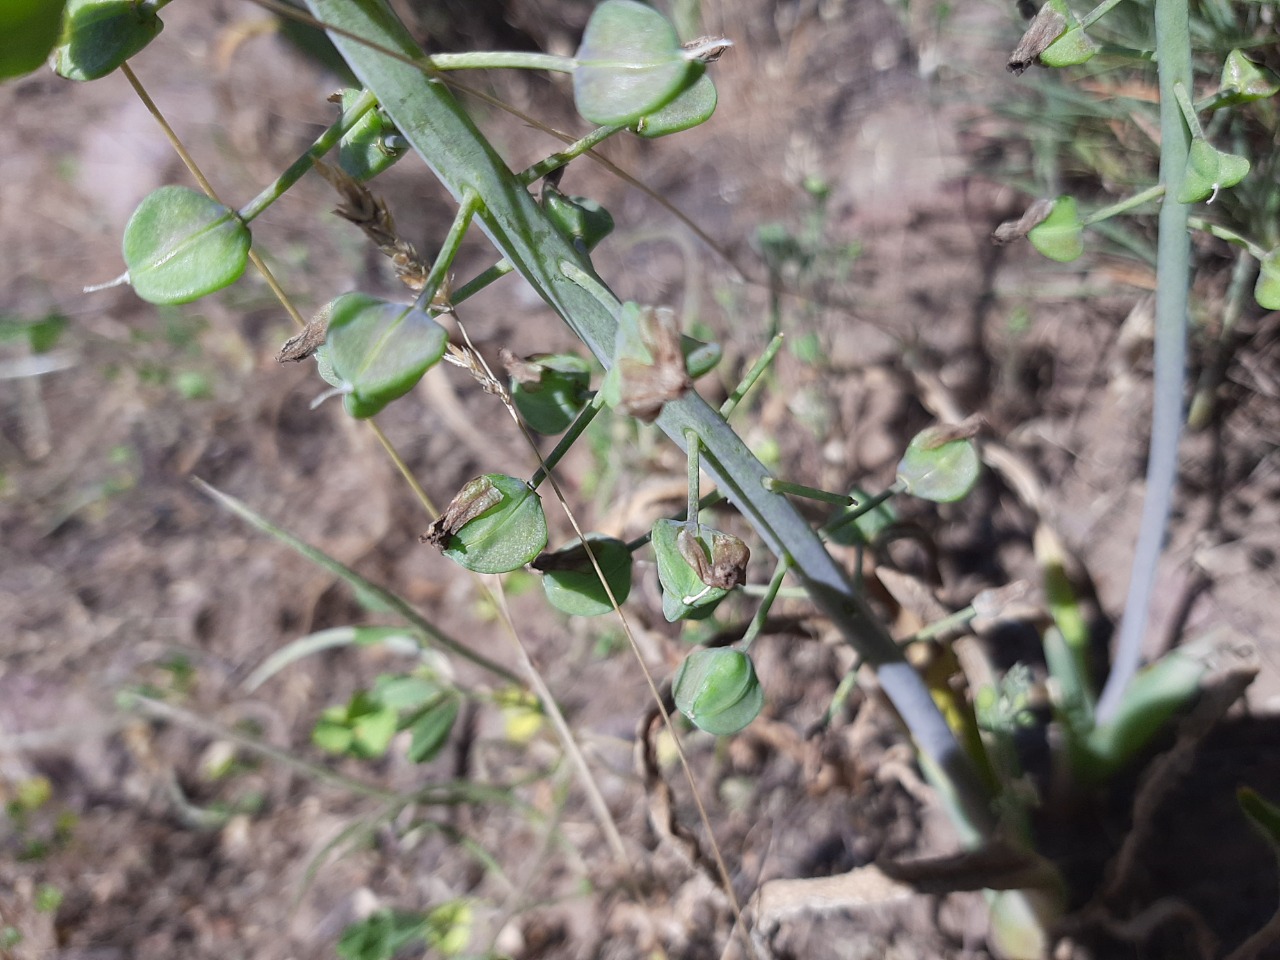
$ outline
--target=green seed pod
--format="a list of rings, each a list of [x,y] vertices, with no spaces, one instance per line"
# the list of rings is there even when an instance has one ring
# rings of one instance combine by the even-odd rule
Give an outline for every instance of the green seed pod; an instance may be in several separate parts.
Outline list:
[[[546,436],[562,433],[580,413],[590,397],[590,365],[581,358],[571,354],[543,355],[521,358],[503,349],[499,354],[510,375],[511,397],[517,409],[531,429]]]
[[[976,484],[981,472],[981,461],[976,447],[972,439],[973,429],[960,424],[951,427],[939,426],[926,429],[914,437],[898,466],[898,478],[909,495],[941,503],[951,503],[962,499],[970,493]]]
[[[589,252],[614,229],[614,221],[610,213],[599,203],[588,198],[565,195],[549,183],[543,186],[541,197],[544,211],[559,230],[585,252]]]
[[[339,141],[338,152],[339,167],[358,181],[367,181],[387,169],[408,151],[408,144],[391,121],[379,107],[368,111]],[[349,110],[354,102],[363,95],[363,91],[355,87],[342,90],[339,99],[343,111]]]
[[[110,73],[149,44],[164,27],[153,8],[132,0],[69,0],[65,8],[61,38],[53,51],[53,65],[55,72],[69,79],[83,81],[97,79]]]
[[[676,707],[702,730],[717,735],[729,735],[742,730],[759,714],[764,702],[763,692],[749,655],[731,648],[714,648],[694,651],[683,662],[673,683],[673,693]]]
[[[488,474],[469,481],[441,515],[421,537],[420,541],[437,546],[445,556],[474,572],[493,574],[511,572],[532,561],[547,545],[547,525],[538,495],[522,479],[498,474]]]

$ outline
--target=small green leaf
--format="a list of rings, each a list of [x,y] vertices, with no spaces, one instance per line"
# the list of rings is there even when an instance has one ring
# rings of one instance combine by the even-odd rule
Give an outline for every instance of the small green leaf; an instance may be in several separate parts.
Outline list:
[[[898,466],[898,477],[910,495],[941,503],[954,502],[964,498],[975,486],[981,470],[981,463],[975,444],[967,437],[951,439],[938,427],[923,430],[913,438]]]
[[[698,611],[707,612],[727,594],[727,589],[706,584],[680,550],[679,539],[681,532],[688,530],[709,558],[712,552],[714,535],[720,532],[704,526],[694,527],[688,523],[667,519],[661,519],[655,522],[651,532],[651,538],[663,593],[663,614],[669,622],[690,618]]]
[[[1048,67],[1062,67],[1082,64],[1091,59],[1098,52],[1098,45],[1077,25],[1068,29],[1048,46],[1039,56],[1039,62]]]
[[[360,691],[344,706],[331,707],[325,711],[313,732],[313,741],[323,749],[336,753],[346,753],[363,758],[375,758],[384,755],[398,728],[398,716],[395,710],[383,704],[366,691]]]
[[[547,545],[547,527],[539,496],[524,480],[500,474],[491,474],[472,479],[421,539],[439,546],[443,554],[468,569],[478,573],[498,574],[513,571],[532,561]],[[475,509],[469,509],[466,504],[474,504]]]
[[[1249,102],[1270,97],[1280,91],[1280,83],[1273,72],[1265,67],[1261,67],[1249,60],[1240,49],[1230,51],[1225,59],[1220,82],[1220,94],[1230,95],[1227,103],[1233,104]]]
[[[681,349],[684,359],[685,367],[690,378],[697,379],[712,371],[719,363],[723,356],[723,349],[719,343],[702,341],[690,336],[681,334]]]
[[[338,146],[338,162],[340,167],[353,178],[362,182],[371,179],[391,166],[408,151],[408,142],[399,135],[399,131],[381,109],[376,107],[367,111],[340,140]],[[346,112],[363,95],[363,91],[356,88],[344,88],[341,92],[341,107]]]
[[[639,119],[632,128],[635,133],[647,139],[654,139],[686,130],[705,122],[712,116],[717,106],[718,96],[714,83],[705,73],[690,86],[685,89],[664,107]]]
[[[360,293],[349,293],[339,297],[329,306],[330,318],[326,344],[334,372],[350,390],[343,398],[348,412],[359,419],[373,416],[391,402],[412,390],[428,369],[440,360],[446,347],[447,336],[443,328],[423,310],[382,300]]]
[[[411,733],[411,742],[408,752],[408,758],[414,763],[425,763],[437,756],[446,743],[459,713],[460,703],[456,696],[448,696],[423,711],[414,718],[407,728]]]
[[[176,304],[189,302],[234,283],[244,273],[251,241],[250,231],[233,210],[191,189],[179,186],[164,186],[150,193],[136,209],[124,230],[123,251],[130,283],[141,298],[155,304]]]
[[[382,909],[363,919],[346,927],[335,949],[341,960],[392,960],[397,953],[413,941],[425,939],[428,921],[427,916],[422,913]]]
[[[543,187],[541,197],[543,210],[555,226],[585,252],[590,252],[607,236],[613,231],[615,225],[611,214],[598,202],[588,198],[565,195],[549,184]]]
[[[580,413],[588,401],[590,390],[590,364],[580,357],[569,354],[535,356],[522,361],[508,362],[508,369],[511,373],[510,389],[513,403],[529,427],[540,434],[555,435],[564,431]]]
[[[1079,219],[1076,201],[1073,197],[1063,196],[1056,199],[1052,210],[1046,218],[1030,230],[1027,235],[1033,246],[1045,257],[1060,262],[1069,262],[1078,258],[1083,252],[1083,227]]]
[[[603,125],[629,125],[664,107],[691,82],[696,67],[686,56],[673,27],[656,9],[633,0],[606,0],[593,11],[575,58],[577,63],[573,78],[575,103],[579,113],[592,123]]]
[[[97,79],[111,72],[150,43],[162,31],[163,25],[150,4],[145,5],[135,0],[68,0],[63,21],[63,29],[53,56],[54,71],[66,78],[81,81]]]
[[[1190,146],[1182,185],[1177,197],[1178,202],[1187,204],[1214,198],[1219,190],[1228,188],[1240,182],[1250,169],[1250,163],[1245,157],[1220,151],[1202,137],[1195,137]]]
[[[439,700],[442,695],[442,689],[438,684],[424,677],[412,675],[381,675],[376,681],[371,694],[382,704],[398,711],[410,711],[419,710]]]
[[[42,66],[59,37],[65,0],[8,0],[0,6],[0,35],[6,39],[0,46],[0,80],[26,74]]]
[[[555,608],[572,616],[591,617],[605,614],[614,610],[609,596],[579,541],[575,540],[556,552],[539,556],[533,563],[534,568],[543,573],[542,584],[548,600]],[[594,557],[618,604],[625,602],[631,588],[632,556],[626,544],[619,540],[599,534],[588,534],[587,539]]]
[[[694,651],[682,663],[673,682],[673,698],[678,709],[704,731],[717,735],[733,734],[745,728],[760,713],[765,697],[748,654],[731,648],[713,648]]]
[[[1280,310],[1280,246],[1266,254],[1260,265],[1260,273],[1255,286],[1255,298],[1259,305],[1268,310]]]

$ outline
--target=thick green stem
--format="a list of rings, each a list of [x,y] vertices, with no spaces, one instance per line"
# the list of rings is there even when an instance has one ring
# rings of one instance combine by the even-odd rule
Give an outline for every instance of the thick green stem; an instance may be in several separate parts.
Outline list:
[[[565,275],[560,266],[565,260],[590,274],[592,264],[550,221],[439,80],[348,37],[347,32],[409,56],[420,55],[412,39],[379,0],[307,0],[310,8],[323,22],[342,28],[330,36],[362,83],[376,95],[389,116],[457,200],[473,189],[484,199],[476,219],[499,249],[605,366],[611,365],[620,303],[610,293],[605,300]],[[957,805],[957,827],[971,843],[990,835],[995,825],[988,794],[920,678],[862,596],[854,592],[846,574],[825,549],[814,530],[785,497],[765,491],[761,483],[769,473],[718,413],[693,391],[665,406],[656,423],[682,449],[686,430],[693,430],[701,443],[704,467],[774,553],[792,557],[797,578],[845,637],[878,672],[880,684],[910,729],[917,747],[946,779]]]
[[[1158,225],[1154,400],[1152,435],[1146,479],[1146,493],[1127,598],[1110,675],[1098,703],[1097,720],[1101,726],[1113,719],[1140,661],[1142,642],[1147,625],[1151,595],[1173,498],[1178,462],[1178,445],[1183,419],[1183,395],[1190,272],[1189,206],[1176,201],[1182,185],[1191,137],[1177,95],[1178,86],[1188,90],[1192,84],[1191,52],[1187,0],[1155,0],[1160,99],[1161,135],[1160,178],[1166,189]]]
[[[626,128],[621,126],[602,126],[569,145],[563,150],[553,154],[527,168],[516,176],[525,186],[532,183],[567,164],[572,160],[587,152],[610,137]]]
[[[459,200],[459,209],[439,250],[415,303],[419,309],[426,311],[430,308],[440,288],[444,281],[475,215],[484,204],[478,193],[472,190],[463,190],[463,195]]]
[[[338,120],[321,134],[310,148],[248,204],[239,211],[239,218],[248,224],[277,200],[306,173],[370,110],[376,107],[376,98],[366,90]]]

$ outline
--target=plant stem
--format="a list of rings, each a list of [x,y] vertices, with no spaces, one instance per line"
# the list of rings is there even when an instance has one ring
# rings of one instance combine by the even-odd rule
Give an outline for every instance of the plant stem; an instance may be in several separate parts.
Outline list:
[[[724,502],[726,498],[719,490],[714,490],[699,498],[694,516],[698,515],[702,511]],[[627,543],[627,549],[633,553],[647,545],[651,539],[651,530]],[[687,520],[690,515],[687,508],[672,518],[676,523]]]
[[[500,278],[512,272],[514,268],[509,260],[502,259],[452,293],[451,302],[457,304],[464,301]]]
[[[428,69],[436,71],[448,71],[468,69],[529,69],[571,73],[577,68],[577,62],[572,58],[537,52],[504,51],[437,54],[417,58]]]
[[[781,480],[771,477],[767,477],[761,482],[765,489],[771,492],[794,495],[817,501],[848,507],[853,506],[856,502],[853,497],[843,494],[838,494],[801,484]]]
[[[1120,0],[1105,0],[1082,18],[1079,25],[1082,30],[1086,30],[1122,1]]]
[[[545,457],[529,482],[530,487],[536,490],[581,435],[603,406],[603,397],[598,393],[593,396],[591,401],[578,415],[549,454]]]
[[[585,153],[615,134],[627,128],[620,126],[602,126],[559,151],[532,165],[517,175],[517,179],[524,185],[528,185],[566,165],[572,160]]]
[[[497,247],[606,367],[612,365],[620,302],[605,286],[596,292],[568,277],[561,265],[567,262],[586,274],[592,270],[589,259],[558,231],[442,83],[350,36],[357,36],[409,57],[421,55],[411,37],[380,0],[308,0],[308,6],[324,22],[338,28],[329,35],[349,64],[456,200],[472,189],[485,199],[476,219]],[[908,663],[864,597],[854,591],[845,571],[829,554],[808,522],[785,497],[765,491],[760,483],[769,473],[735,432],[695,391],[665,404],[656,424],[679,446],[685,447],[685,431],[692,428],[699,440],[703,466],[775,554],[791,556],[796,576],[843,636],[878,672],[879,683],[910,729],[916,747],[945,780],[958,831],[969,844],[992,833],[996,825],[988,793],[969,757],[963,752],[917,671]]]
[[[755,384],[775,358],[785,338],[785,334],[777,333],[772,338],[762,354],[744,376],[738,386],[720,408],[720,415],[727,420],[747,393]]]
[[[425,312],[429,310],[455,258],[474,216],[484,203],[476,191],[464,191],[457,213],[428,274],[423,287],[415,301],[415,306]]]
[[[337,576],[358,592],[366,602],[372,600],[387,610],[401,616],[405,621],[418,629],[434,643],[511,683],[519,685],[521,680],[507,668],[472,650],[437,627],[399,596],[373,583],[331,557],[263,518],[239,500],[217,489],[196,477],[194,482],[205,494],[254,527],[270,535],[321,568]]]
[[[1154,62],[1157,58],[1154,50],[1137,49],[1113,44],[1102,43],[1097,46],[1097,56],[1106,56],[1144,62]]]
[[[351,107],[343,112],[339,119],[322,133],[308,150],[283,172],[256,197],[237,213],[242,221],[249,223],[276,201],[307,172],[313,168],[316,161],[322,157],[370,110],[376,107],[376,98],[366,89]]]
[[[1244,248],[1258,261],[1264,260],[1268,254],[1259,244],[1222,225],[1214,223],[1198,217],[1190,217],[1188,221],[1189,228],[1206,232],[1215,237]]]
[[[1148,202],[1161,198],[1166,193],[1166,186],[1161,182],[1140,192],[1101,209],[1081,219],[1081,226],[1088,226],[1102,221],[1126,212]]]
[[[1181,83],[1174,83],[1174,90],[1175,97],[1183,118],[1190,133],[1193,138],[1204,138],[1204,132],[1189,96],[1185,85]]]
[[[700,443],[695,431],[687,428],[685,435],[687,449],[688,477],[688,505],[686,511],[687,520],[693,524],[695,532],[698,526],[698,522],[700,495]]]
[[[829,539],[831,535],[870,512],[892,497],[905,491],[906,484],[899,480],[880,493],[860,503],[852,509],[838,515],[821,528],[820,533],[823,539]]]
[[[1249,297],[1257,271],[1257,265],[1253,257],[1242,251],[1238,254],[1228,289],[1219,332],[1210,349],[1211,359],[1204,366],[1189,408],[1187,419],[1189,430],[1200,430],[1208,425],[1213,415],[1217,390],[1224,376],[1235,326]]]
[[[1173,496],[1178,464],[1178,442],[1182,425],[1190,265],[1189,206],[1176,201],[1182,184],[1191,137],[1178,101],[1177,86],[1189,87],[1192,79],[1188,0],[1156,0],[1155,14],[1160,98],[1161,138],[1160,178],[1166,189],[1158,225],[1154,400],[1151,444],[1146,477],[1146,491],[1131,577],[1112,667],[1097,706],[1097,724],[1104,725],[1113,719],[1123,702],[1125,692],[1138,666],[1149,614],[1150,600]]]
[[[742,637],[734,646],[742,652],[746,653],[763,628],[772,605],[778,594],[786,574],[790,568],[790,559],[784,556],[778,559],[775,570],[753,617]]]

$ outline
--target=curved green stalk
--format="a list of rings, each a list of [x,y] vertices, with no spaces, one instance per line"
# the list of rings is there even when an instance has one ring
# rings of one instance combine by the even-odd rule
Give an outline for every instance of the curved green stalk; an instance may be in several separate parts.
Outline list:
[[[1178,88],[1191,89],[1192,79],[1188,0],[1156,0],[1156,31],[1160,96],[1161,140],[1160,178],[1166,189],[1158,223],[1154,406],[1145,498],[1130,583],[1110,675],[1098,703],[1097,719],[1100,726],[1114,717],[1140,661],[1142,641],[1147,625],[1151,595],[1176,483],[1178,443],[1183,421],[1183,395],[1190,272],[1189,206],[1176,201],[1182,184],[1191,137],[1179,102]]]
[[[420,53],[403,27],[379,0],[307,0],[313,14],[344,31],[330,36],[362,83],[373,92],[395,124],[458,202],[473,189],[484,202],[475,219],[499,249],[605,366],[611,365],[616,334],[617,298],[604,299],[563,274],[564,261],[592,275],[591,262],[549,222],[532,196],[505,164],[440,81],[345,36],[348,32],[414,58]],[[878,668],[879,682],[909,727],[919,750],[943,776],[955,806],[958,827],[970,843],[990,834],[994,823],[987,793],[933,701],[926,686],[803,517],[784,496],[763,489],[768,472],[722,417],[694,392],[666,405],[656,423],[682,449],[687,429],[699,437],[705,467],[774,553],[791,557],[796,574],[815,601],[866,661]]]

